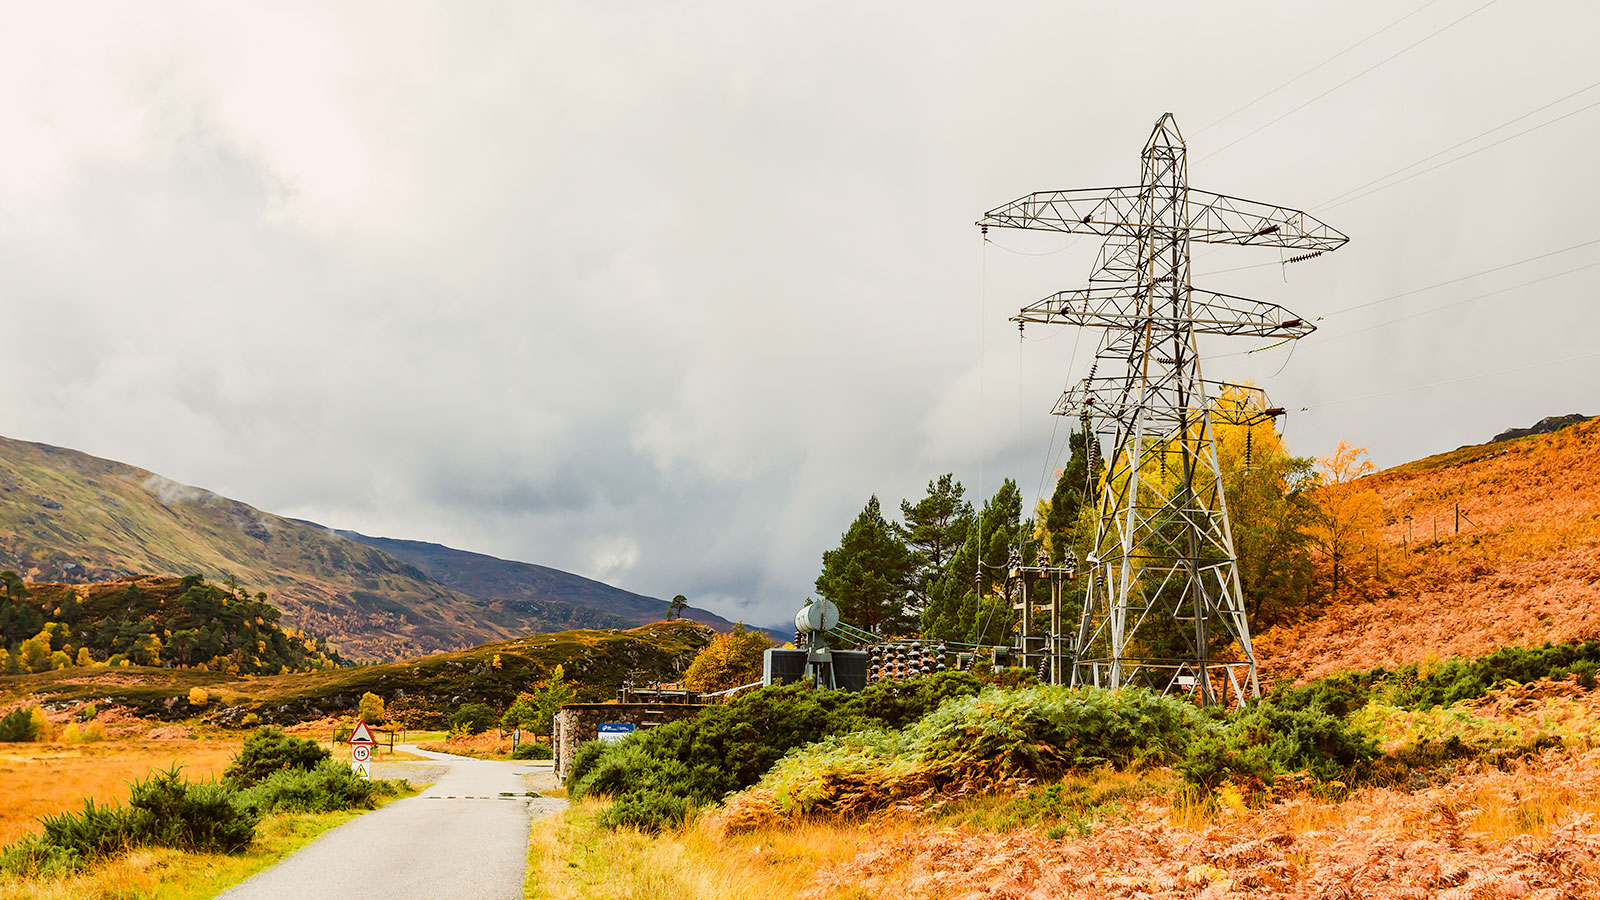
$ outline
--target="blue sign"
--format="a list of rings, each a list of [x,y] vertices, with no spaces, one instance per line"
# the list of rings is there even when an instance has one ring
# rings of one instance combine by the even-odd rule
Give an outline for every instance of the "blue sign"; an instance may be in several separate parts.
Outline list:
[[[627,723],[600,723],[598,729],[598,740],[605,742],[613,742],[622,740],[636,730],[636,725]]]

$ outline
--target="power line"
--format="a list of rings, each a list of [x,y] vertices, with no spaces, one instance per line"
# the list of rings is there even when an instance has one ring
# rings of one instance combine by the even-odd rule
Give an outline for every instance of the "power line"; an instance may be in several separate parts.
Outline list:
[[[1239,107],[1195,132],[1196,136],[1229,119],[1235,115],[1284,89],[1369,41],[1375,38],[1430,6],[1434,5],[1439,0],[1430,0],[1405,15],[1334,54],[1294,77]]]
[[[1600,237],[1509,263],[1399,293],[1337,309],[1318,317],[1318,321],[1347,312],[1402,298],[1434,289],[1529,263],[1600,243]]]
[[[1443,161],[1427,168],[1339,201],[1325,206],[1320,209],[1330,209],[1362,198],[1405,182],[1442,167],[1472,156],[1507,142],[1554,124],[1591,109],[1600,106],[1600,101],[1596,101],[1538,125],[1534,126],[1448,160]]]
[[[1600,261],[1596,261],[1518,284],[1454,301],[1384,322],[1346,332],[1314,342],[1318,346],[1358,334],[1388,326],[1481,299],[1498,295],[1587,269],[1600,266]]]
[[[1478,139],[1559,104],[1567,100],[1600,86],[1600,80],[1587,86],[1470,137],[1443,149],[1335,196],[1312,207],[1320,210],[1338,202],[1347,196],[1383,181],[1391,177],[1472,142]]]
[[[1201,161],[1208,159],[1224,151],[1358,79],[1450,29],[1500,0],[1489,0],[1487,2],[1420,39],[1412,43],[1333,86],[1206,155]]]
[[[1509,374],[1597,357],[1600,357],[1599,351],[1554,360],[1550,360],[1497,371],[1466,376],[1386,391],[1337,399],[1299,408],[1302,412],[1336,404],[1371,399],[1435,387]]]

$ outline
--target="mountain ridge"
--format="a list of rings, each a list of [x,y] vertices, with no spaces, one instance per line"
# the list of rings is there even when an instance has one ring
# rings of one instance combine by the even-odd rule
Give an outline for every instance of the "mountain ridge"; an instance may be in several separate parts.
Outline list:
[[[656,600],[655,614],[646,609],[649,598],[547,567],[539,567],[545,587],[504,598],[478,597],[450,588],[411,563],[324,526],[272,514],[205,489],[186,485],[142,468],[52,445],[0,437],[0,568],[16,569],[26,580],[82,584],[154,574],[202,574],[219,581],[231,577],[254,592],[265,591],[290,625],[325,636],[348,656],[360,659],[391,659],[471,646],[554,629],[630,627],[663,617],[667,603]],[[568,602],[553,572],[574,579],[585,602]],[[706,612],[699,619],[723,628],[732,624]],[[498,560],[502,577],[516,570],[510,561]],[[609,591],[625,614],[605,607]],[[482,561],[496,558],[453,550]]]

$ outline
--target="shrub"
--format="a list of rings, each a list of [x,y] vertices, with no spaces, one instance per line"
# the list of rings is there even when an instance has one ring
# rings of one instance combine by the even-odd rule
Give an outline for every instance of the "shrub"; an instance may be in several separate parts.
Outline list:
[[[275,772],[286,770],[312,770],[320,763],[331,758],[331,753],[310,740],[295,738],[272,726],[266,726],[258,729],[244,741],[243,745],[224,772],[224,778],[237,787],[249,787],[262,781]]]
[[[482,703],[468,703],[458,708],[450,719],[452,730],[469,734],[480,734],[495,724],[498,717],[493,709]]]
[[[287,769],[275,772],[258,784],[242,792],[242,804],[260,814],[275,812],[326,812],[357,808],[371,808],[379,797],[395,795],[401,784],[391,781],[362,779],[356,776],[348,765],[327,759],[311,770]]]
[[[133,830],[140,842],[202,852],[237,852],[253,841],[258,815],[242,803],[239,793],[228,785],[217,782],[189,782],[182,778],[179,767],[175,765],[170,769],[153,771],[145,780],[133,783],[129,804]]]
[[[86,798],[82,811],[40,816],[44,842],[81,859],[99,857],[123,850],[135,844],[138,837],[130,810],[119,805],[96,805],[92,798]]]
[[[190,689],[188,693],[188,702],[191,707],[203,707],[207,705],[210,699],[207,690],[197,686]]]
[[[580,748],[566,780],[571,796],[604,795],[628,807],[607,821],[623,821],[637,827],[666,827],[683,820],[677,815],[753,785],[787,752],[826,736],[877,727],[901,727],[916,721],[949,699],[977,694],[981,683],[969,673],[951,672],[917,678],[879,682],[858,693],[816,690],[804,684],[765,687],[721,705],[709,707],[692,719],[670,723],[614,743],[591,742]],[[668,816],[652,826],[639,823],[654,811]],[[675,799],[670,802],[648,799],[651,792]]]
[[[1210,788],[1228,780],[1249,788],[1270,785],[1277,775],[1305,772],[1322,781],[1343,777],[1354,767],[1377,756],[1377,748],[1370,738],[1341,718],[1316,708],[1292,709],[1265,702],[1230,715],[1224,727],[1199,736],[1177,767],[1189,781]]]
[[[1039,685],[1018,690],[988,689],[976,696],[952,699],[904,731],[871,730],[830,737],[789,754],[761,780],[761,788],[771,791],[779,809],[790,813],[867,811],[910,796],[958,784],[982,788],[1016,779],[1051,779],[1076,769],[1178,761],[1196,736],[1215,728],[1194,706],[1179,699],[1160,697],[1141,688],[1110,690]]]
[[[1450,659],[1427,672],[1413,664],[1392,671],[1379,667],[1364,673],[1339,673],[1299,687],[1280,687],[1268,697],[1278,707],[1288,709],[1314,709],[1345,718],[1373,701],[1403,709],[1425,709],[1483,697],[1498,684],[1509,680],[1523,685],[1547,677],[1557,681],[1572,673],[1591,681],[1600,669],[1600,641],[1588,640],[1557,645],[1548,643],[1538,648],[1504,647],[1477,659]]]
[[[1175,698],[1159,696],[1139,687],[1111,690],[1044,685],[1012,691],[990,689],[979,695],[947,703],[912,727],[907,737],[923,761],[967,778],[986,774],[993,779],[1017,777],[1052,777],[1069,770],[1109,764],[1120,767],[1143,762],[1168,763],[1181,759],[1188,743],[1204,729],[1204,717],[1193,705]]]
[[[31,742],[39,738],[39,728],[32,708],[18,708],[0,718],[0,742]]]
[[[222,782],[189,782],[182,776],[179,765],[168,769],[152,771],[147,777],[130,783],[131,794],[128,806],[98,804],[88,798],[80,811],[41,816],[42,834],[31,835],[0,850],[0,870],[20,875],[51,875],[73,871],[85,863],[139,846],[156,845],[202,852],[238,852],[253,840],[258,814],[243,804],[237,791]]]
[[[618,798],[595,818],[602,826],[612,828],[628,827],[651,833],[667,828],[680,827],[698,807],[691,799],[666,793],[646,792],[632,792]]]
[[[73,873],[81,867],[85,860],[74,852],[51,843],[40,834],[30,834],[12,844],[0,848],[0,873],[21,876],[58,877]]]
[[[524,760],[528,759],[537,760],[550,760],[553,756],[552,748],[548,745],[533,741],[523,741],[512,751],[511,759]]]

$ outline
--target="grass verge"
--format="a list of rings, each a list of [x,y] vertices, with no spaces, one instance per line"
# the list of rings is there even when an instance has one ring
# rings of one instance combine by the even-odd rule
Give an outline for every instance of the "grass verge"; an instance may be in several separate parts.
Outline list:
[[[68,877],[22,878],[0,875],[0,895],[10,900],[200,900],[210,898],[274,864],[326,832],[370,810],[310,814],[277,814],[263,818],[257,827],[255,843],[240,854],[193,853],[167,848],[140,848]],[[378,801],[377,808],[417,792],[413,789],[397,797]]]

